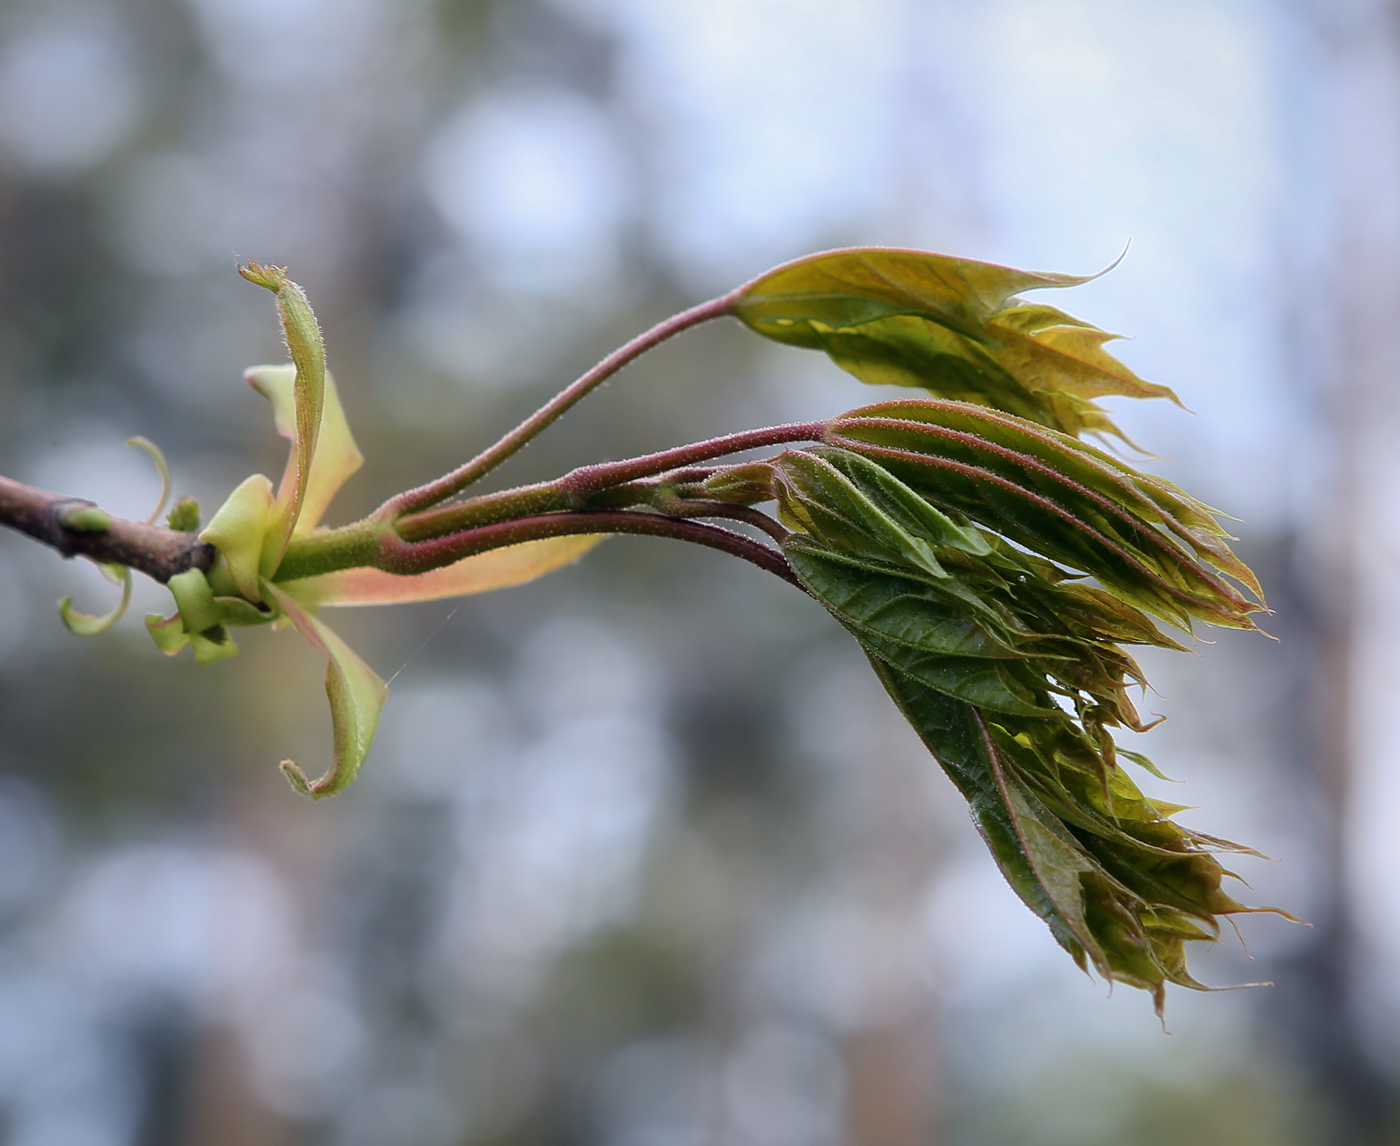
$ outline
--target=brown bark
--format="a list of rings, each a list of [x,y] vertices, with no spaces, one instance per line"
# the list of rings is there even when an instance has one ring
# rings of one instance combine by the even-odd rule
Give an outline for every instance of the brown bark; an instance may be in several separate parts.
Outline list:
[[[82,555],[95,561],[129,566],[164,584],[170,577],[195,567],[206,571],[213,566],[217,551],[195,535],[113,517],[106,529],[96,531],[73,528],[63,523],[66,509],[94,505],[91,501],[40,490],[0,476],[0,524],[14,528],[57,550],[66,558]]]

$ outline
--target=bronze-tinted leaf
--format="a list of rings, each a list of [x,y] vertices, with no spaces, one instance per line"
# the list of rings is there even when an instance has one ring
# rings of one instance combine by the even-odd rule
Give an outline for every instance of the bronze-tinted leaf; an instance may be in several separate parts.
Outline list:
[[[731,311],[755,331],[779,342],[826,351],[838,365],[867,382],[921,387],[939,396],[992,407],[1074,435],[1086,432],[1120,433],[1094,399],[1105,395],[1175,398],[1168,388],[1144,381],[1102,348],[1114,336],[1048,306],[1028,304],[1013,297],[1025,290],[1082,284],[1088,277],[1036,273],[925,252],[874,247],[825,252],[782,266],[760,277],[741,291]]]

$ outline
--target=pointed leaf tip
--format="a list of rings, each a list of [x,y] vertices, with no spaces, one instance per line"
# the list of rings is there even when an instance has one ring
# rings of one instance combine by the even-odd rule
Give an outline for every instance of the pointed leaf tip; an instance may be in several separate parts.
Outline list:
[[[295,791],[301,794],[315,799],[320,797],[313,791],[311,784],[303,770],[292,760],[285,760],[278,766]]]
[[[238,267],[238,273],[246,280],[276,293],[287,281],[287,268],[273,265],[264,265],[251,261]]]
[[[1089,962],[1108,982],[1119,981],[1149,991],[1159,1015],[1164,1007],[1166,983],[1206,990],[1187,970],[1185,944],[1215,941],[1221,919],[1240,913],[1275,909],[1246,907],[1222,892],[1221,881],[1228,873],[1211,853],[1238,847],[1178,826],[1141,793],[1121,769],[1104,772],[1083,738],[1050,729],[1047,723],[988,713],[924,685],[866,647],[888,692],[970,804],[978,827],[1008,882],[1082,968]]]
[[[286,267],[265,266],[251,262],[239,268],[239,273],[246,279],[275,292],[277,310],[294,368],[294,416],[293,451],[277,496],[277,506],[266,533],[259,571],[262,576],[273,576],[302,516],[322,421],[326,384],[325,351],[319,325],[303,290],[287,276]],[[258,384],[251,376],[249,380],[257,388]]]

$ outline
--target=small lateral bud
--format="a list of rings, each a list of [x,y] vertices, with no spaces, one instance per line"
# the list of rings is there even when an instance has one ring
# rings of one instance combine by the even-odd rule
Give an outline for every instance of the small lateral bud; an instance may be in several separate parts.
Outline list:
[[[170,529],[182,532],[196,533],[200,527],[200,509],[198,501],[191,497],[186,496],[179,498],[167,516],[167,523]]]
[[[60,524],[65,528],[76,532],[95,533],[107,532],[112,524],[109,513],[94,505],[77,503],[64,506],[58,513]]]

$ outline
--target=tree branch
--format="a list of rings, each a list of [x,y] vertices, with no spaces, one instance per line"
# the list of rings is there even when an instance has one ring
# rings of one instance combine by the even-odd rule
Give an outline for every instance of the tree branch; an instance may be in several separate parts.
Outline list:
[[[65,559],[80,555],[99,562],[126,565],[164,584],[171,577],[192,568],[210,570],[218,554],[213,546],[199,540],[197,535],[112,517],[106,519],[104,528],[74,527],[72,510],[95,506],[90,500],[46,492],[0,476],[0,524],[11,527],[57,550]]]

